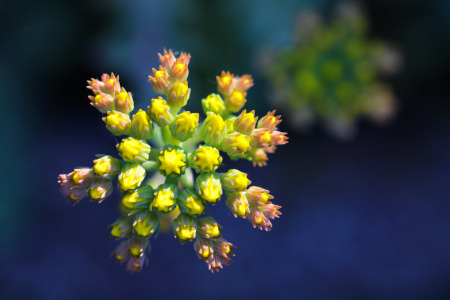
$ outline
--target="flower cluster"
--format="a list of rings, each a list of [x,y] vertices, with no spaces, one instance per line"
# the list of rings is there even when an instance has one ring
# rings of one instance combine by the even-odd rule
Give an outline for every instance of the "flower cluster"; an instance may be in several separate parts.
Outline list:
[[[395,98],[389,86],[380,81],[379,76],[393,74],[398,68],[401,59],[399,53],[381,41],[370,40],[367,36],[367,20],[356,5],[346,4],[338,9],[335,17],[328,24],[318,15],[311,12],[300,15],[294,34],[294,43],[288,49],[263,55],[262,62],[268,80],[273,86],[273,101],[288,113],[288,119],[297,129],[308,128],[316,119],[323,122],[327,130],[339,138],[351,138],[356,132],[356,123],[359,118],[366,117],[375,122],[382,123],[392,118],[396,108]]]
[[[252,161],[254,165],[263,166],[267,161],[267,153],[273,153],[278,145],[287,143],[286,133],[278,131],[277,127],[281,120],[273,111],[258,120],[254,112],[241,111],[246,101],[247,90],[254,84],[250,75],[238,76],[223,72],[217,79],[218,94],[211,94],[203,99],[202,103],[206,118],[200,123],[199,114],[181,110],[187,104],[190,94],[187,80],[190,55],[182,52],[177,59],[171,50],[160,55],[161,66],[149,78],[155,92],[163,96],[152,99],[147,111],[138,110],[134,115],[130,115],[134,107],[132,95],[120,86],[119,77],[104,74],[101,80],[93,79],[87,83],[94,94],[89,97],[93,106],[106,115],[103,119],[108,130],[116,136],[125,136],[117,146],[120,159],[107,155],[99,155],[91,168],[76,169],[72,173],[58,176],[62,194],[75,204],[85,197],[101,202],[112,193],[115,179],[123,195],[121,202],[124,214],[111,225],[111,236],[123,240],[112,255],[120,262],[127,262],[127,271],[140,271],[147,261],[150,248],[150,237],[157,237],[164,216],[179,210],[179,215],[171,219],[175,237],[183,244],[187,241],[194,241],[194,248],[200,259],[204,260],[213,272],[231,263],[235,246],[222,237],[222,227],[211,216],[204,216],[207,204],[215,205],[225,194],[227,206],[234,215],[247,219],[254,227],[270,230],[272,226],[271,220],[280,216],[280,207],[268,201],[273,198],[268,191],[256,186],[251,186],[246,174],[235,169],[224,172],[217,171],[222,165],[224,152],[232,159],[243,158]]]

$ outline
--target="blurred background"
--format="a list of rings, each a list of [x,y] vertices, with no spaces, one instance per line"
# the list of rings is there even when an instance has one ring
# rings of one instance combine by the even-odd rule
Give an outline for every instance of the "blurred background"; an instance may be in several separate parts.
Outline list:
[[[307,132],[297,130],[292,122],[282,122],[281,130],[289,133],[290,142],[269,157],[268,167],[259,169],[244,161],[226,163],[248,173],[253,184],[269,189],[284,213],[269,233],[254,229],[246,220],[236,219],[227,211],[223,200],[208,211],[224,228],[224,236],[237,246],[234,264],[213,275],[197,257],[191,244],[182,245],[169,234],[162,234],[153,241],[149,264],[141,273],[130,275],[109,256],[117,244],[106,227],[118,217],[119,191],[100,205],[84,200],[73,208],[60,194],[57,176],[80,166],[91,166],[96,153],[116,154],[116,138],[105,129],[99,112],[89,105],[86,80],[110,71],[120,75],[121,84],[133,93],[137,108],[146,108],[154,93],[147,77],[158,64],[157,53],[169,49],[191,53],[189,84],[192,90],[188,109],[200,111],[200,99],[216,90],[215,76],[225,69],[237,74],[254,74],[255,86],[249,90],[247,107],[261,116],[278,105],[273,99],[273,83],[260,67],[266,50],[281,51],[292,46],[299,13],[314,10],[325,19],[330,18],[342,2],[329,0],[229,1],[192,0],[66,1],[47,0],[43,1],[3,1],[0,13],[0,56],[1,124],[3,139],[1,144],[0,251],[0,299],[88,299],[92,298],[127,299],[146,297],[169,299],[177,297],[204,299],[256,298],[297,299],[450,299],[450,106],[449,102],[450,88],[450,2],[443,0],[374,0],[360,1],[368,28],[367,37],[394,45],[401,55],[402,62],[397,74],[379,79],[389,86],[398,103],[395,117],[381,127],[363,118],[357,121],[358,133],[344,142],[316,124]],[[283,115],[290,107],[282,107]]]

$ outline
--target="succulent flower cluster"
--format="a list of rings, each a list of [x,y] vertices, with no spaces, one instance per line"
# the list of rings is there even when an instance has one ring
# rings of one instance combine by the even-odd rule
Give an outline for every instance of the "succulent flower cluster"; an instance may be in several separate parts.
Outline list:
[[[226,198],[226,205],[233,214],[248,220],[253,226],[268,231],[272,226],[271,220],[281,215],[279,206],[274,204],[268,190],[255,186],[249,186],[251,182],[245,173],[232,169],[225,172],[216,171],[222,164],[224,152],[233,160],[242,158],[252,161],[254,165],[262,166],[266,164],[267,154],[275,151],[276,146],[287,143],[286,133],[276,130],[281,118],[273,111],[258,120],[254,112],[241,111],[246,101],[247,90],[254,84],[250,75],[238,76],[223,72],[217,79],[218,94],[212,94],[203,99],[202,103],[206,118],[200,123],[199,114],[182,110],[191,95],[187,80],[190,55],[182,52],[177,59],[171,50],[160,55],[161,66],[149,78],[155,92],[163,96],[152,99],[147,111],[139,110],[131,116],[134,107],[132,95],[121,87],[118,76],[104,74],[100,80],[94,79],[88,82],[93,95],[89,97],[93,106],[106,115],[103,119],[108,130],[116,136],[125,136],[117,146],[120,159],[107,155],[99,155],[91,168],[76,169],[69,174],[58,175],[63,195],[75,204],[85,197],[101,202],[113,192],[115,178],[123,194],[122,202],[124,214],[111,225],[111,235],[122,241],[112,255],[120,262],[127,262],[127,271],[140,271],[146,262],[150,246],[149,238],[158,234],[163,216],[179,210],[179,214],[172,222],[175,237],[183,244],[187,241],[194,241],[194,248],[199,258],[204,260],[213,272],[231,263],[235,246],[222,237],[222,227],[211,216],[204,216],[206,206],[216,204],[224,194]]]
[[[316,13],[304,13],[300,15],[294,33],[294,43],[286,49],[278,52],[267,52],[261,60],[268,80],[273,86],[275,104],[283,108],[288,114],[288,119],[297,129],[307,128],[317,119],[323,122],[327,130],[339,138],[350,138],[355,134],[357,119],[365,117],[381,124],[393,117],[396,109],[396,101],[390,87],[379,80],[380,75],[388,75],[397,71],[400,61],[399,53],[381,41],[370,40],[367,35],[367,20],[359,7],[354,4],[346,4],[338,8],[333,19],[327,23]]]

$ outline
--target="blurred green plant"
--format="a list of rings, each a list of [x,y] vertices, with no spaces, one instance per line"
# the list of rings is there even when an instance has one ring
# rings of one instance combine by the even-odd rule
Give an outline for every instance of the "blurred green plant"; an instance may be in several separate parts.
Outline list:
[[[94,79],[88,82],[93,95],[89,96],[92,105],[106,115],[103,119],[108,130],[116,136],[127,135],[117,146],[121,160],[108,155],[98,155],[92,168],[81,168],[59,176],[62,194],[75,204],[87,196],[100,203],[113,192],[113,180],[118,179],[118,185],[123,193],[121,210],[123,215],[111,225],[111,235],[123,240],[113,254],[119,262],[128,262],[127,271],[140,271],[147,260],[147,254],[150,250],[150,236],[157,236],[159,230],[171,223],[175,236],[183,244],[187,241],[194,241],[194,248],[199,258],[204,260],[211,271],[218,271],[222,266],[231,264],[234,245],[222,238],[220,225],[210,216],[200,218],[208,204],[215,205],[221,198],[222,194],[226,194],[226,205],[235,217],[247,218],[253,226],[267,231],[272,228],[271,220],[281,215],[279,206],[272,203],[269,191],[252,185],[246,174],[234,168],[222,173],[216,170],[222,166],[222,151],[233,160],[242,158],[252,161],[254,165],[262,166],[266,164],[268,153],[273,153],[276,146],[286,144],[288,139],[285,133],[277,131],[277,126],[281,121],[273,110],[259,120],[254,111],[248,112],[244,109],[238,116],[246,101],[247,90],[253,86],[251,75],[235,76],[226,71],[217,77],[217,87],[219,94],[210,94],[201,101],[206,117],[203,122],[199,122],[199,114],[181,110],[189,100],[191,90],[187,81],[190,55],[182,52],[177,59],[171,50],[160,56],[161,66],[149,78],[155,92],[164,96],[152,99],[147,111],[140,110],[130,117],[134,107],[133,96],[120,85],[118,76],[104,74],[100,80]],[[150,173],[154,173],[145,184],[145,179]]]
[[[309,128],[316,120],[323,122],[327,130],[337,137],[347,139],[355,136],[357,119],[366,118],[381,124],[392,118],[397,108],[396,100],[390,87],[379,80],[380,75],[387,75],[397,72],[401,58],[397,52],[382,41],[368,39],[368,20],[356,4],[346,4],[339,7],[331,20],[327,22],[314,12],[303,13],[298,17],[294,32],[294,42],[292,46],[280,51],[268,51],[262,55],[261,61],[265,74],[273,89],[273,100],[275,105],[280,107],[288,114],[288,121],[299,129]]]

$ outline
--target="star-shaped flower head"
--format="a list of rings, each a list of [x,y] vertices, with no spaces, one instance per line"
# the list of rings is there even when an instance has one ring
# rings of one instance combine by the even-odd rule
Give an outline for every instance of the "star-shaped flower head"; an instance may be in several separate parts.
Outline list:
[[[164,176],[168,176],[172,175],[175,176],[182,175],[186,169],[187,163],[187,157],[185,151],[178,146],[166,145],[160,152],[157,161],[157,165],[159,170]]]

